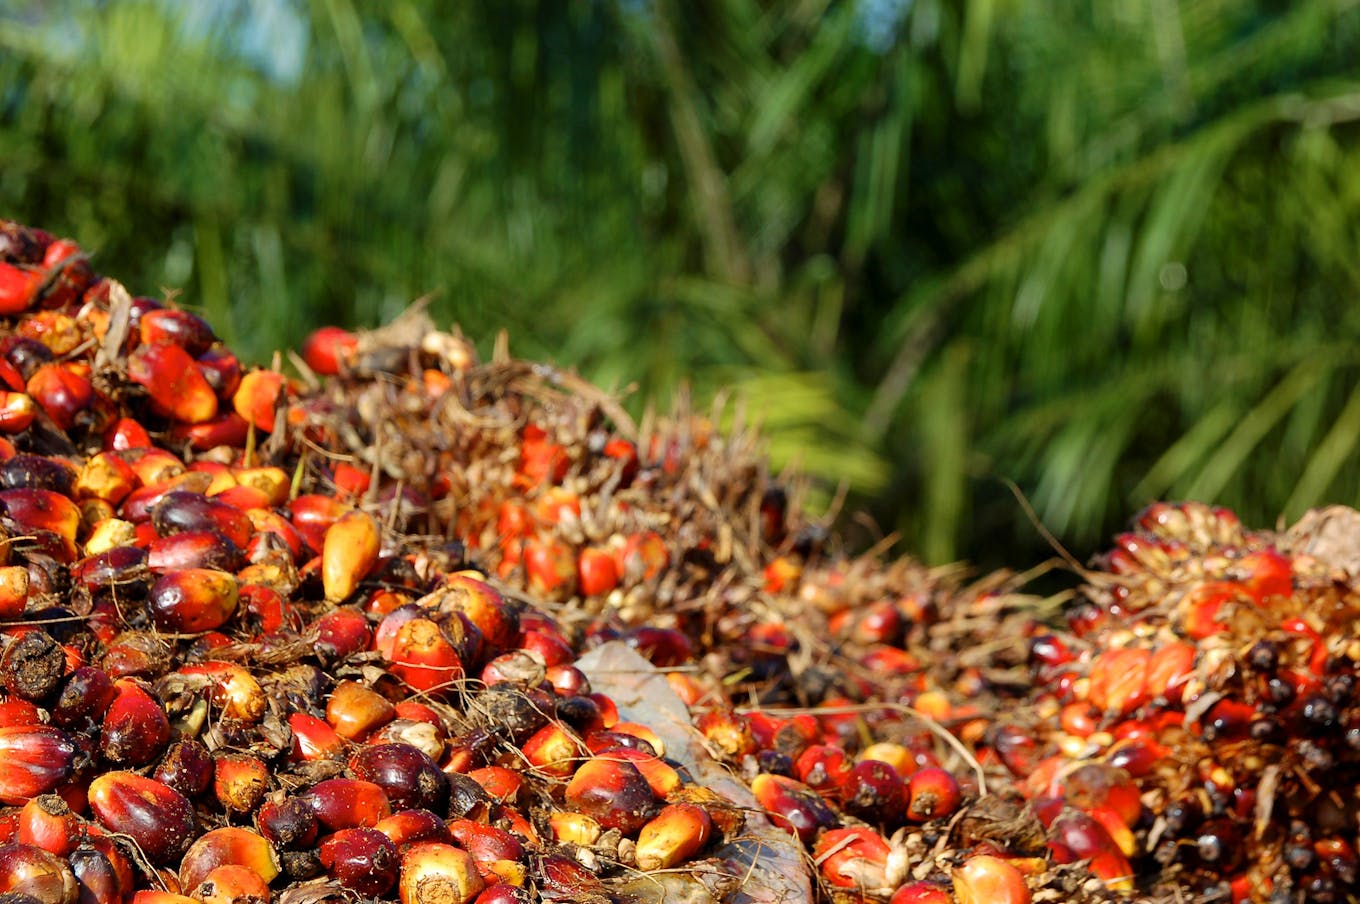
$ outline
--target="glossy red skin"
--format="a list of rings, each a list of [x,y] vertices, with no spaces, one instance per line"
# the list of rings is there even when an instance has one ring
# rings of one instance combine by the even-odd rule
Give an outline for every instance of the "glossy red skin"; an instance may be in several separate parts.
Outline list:
[[[397,848],[386,835],[374,828],[360,827],[340,830],[322,840],[319,849],[321,863],[330,875],[346,887],[366,895],[379,896],[384,894],[396,883],[400,859]]]

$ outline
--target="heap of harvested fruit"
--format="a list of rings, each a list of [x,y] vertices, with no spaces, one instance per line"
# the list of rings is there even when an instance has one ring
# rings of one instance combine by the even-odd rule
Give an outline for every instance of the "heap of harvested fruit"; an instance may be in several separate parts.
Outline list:
[[[849,555],[801,508],[799,479],[771,476],[752,432],[684,412],[635,424],[613,398],[571,374],[497,353],[483,364],[462,336],[438,331],[418,309],[370,334],[320,328],[287,367],[244,368],[200,317],[96,276],[75,244],[14,224],[0,224],[0,826],[0,902],[322,902],[361,898],[415,902],[825,900],[882,903],[1177,900],[1345,901],[1360,892],[1354,837],[1359,788],[1354,571],[1331,532],[1247,533],[1229,513],[1192,504],[1149,508],[1067,607],[1023,594],[1024,575],[994,575],[967,585],[958,571]]]

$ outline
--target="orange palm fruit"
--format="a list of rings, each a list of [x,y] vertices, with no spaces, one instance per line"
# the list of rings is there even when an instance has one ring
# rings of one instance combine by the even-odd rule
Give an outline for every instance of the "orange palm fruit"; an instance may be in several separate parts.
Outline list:
[[[212,420],[218,413],[218,400],[214,391],[198,368],[192,356],[181,346],[169,344],[141,346],[129,356],[127,363],[129,379],[145,388],[156,408],[179,423],[197,424]]]
[[[263,432],[268,433],[274,429],[279,401],[284,387],[284,378],[282,374],[269,370],[255,370],[244,375],[232,398],[232,404],[237,414]]]
[[[341,516],[326,530],[322,553],[322,579],[326,599],[333,602],[345,599],[353,593],[358,584],[372,569],[378,558],[381,544],[380,529],[374,517],[360,510],[352,510]]]
[[[681,802],[669,804],[641,828],[636,845],[637,866],[643,870],[668,869],[690,859],[707,844],[712,834],[712,821],[706,810],[695,804]]]

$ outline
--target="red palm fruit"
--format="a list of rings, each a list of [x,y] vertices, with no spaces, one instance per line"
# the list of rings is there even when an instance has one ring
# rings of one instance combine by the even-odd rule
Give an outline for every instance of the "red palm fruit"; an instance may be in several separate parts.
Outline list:
[[[250,618],[250,624],[262,634],[270,634],[286,628],[291,631],[299,631],[302,627],[301,617],[294,606],[283,597],[277,590],[256,584],[244,584],[239,589],[239,605]]]
[[[30,577],[27,567],[22,565],[0,566],[0,620],[16,619],[22,616],[26,608],[29,596],[30,584]]]
[[[971,857],[960,867],[952,872],[953,893],[958,904],[1029,904],[1032,898],[1023,874],[1014,866],[1002,859],[990,855],[980,854]]]
[[[245,374],[232,397],[232,404],[238,414],[258,430],[267,433],[273,430],[280,398],[285,382],[283,375],[272,370],[256,370]]]
[[[270,842],[258,833],[247,828],[224,827],[212,830],[199,837],[189,848],[180,864],[178,875],[181,887],[185,889],[196,889],[215,870],[223,866],[239,866],[248,868],[267,884],[281,873],[280,862]]]
[[[325,531],[322,554],[322,577],[326,600],[339,601],[353,593],[359,582],[367,576],[377,561],[381,545],[381,534],[377,522],[371,515],[359,510],[351,510],[340,517]]]
[[[41,270],[24,268],[10,263],[0,262],[0,315],[10,316],[22,313],[30,308],[36,302],[38,291],[46,279],[45,273]]]
[[[525,539],[523,549],[523,559],[529,592],[542,599],[557,600],[568,598],[574,592],[577,579],[575,553],[566,543],[552,535],[537,535]]]
[[[27,700],[19,699],[0,700],[0,727],[33,726],[43,724],[42,712],[35,704]]]
[[[906,676],[920,672],[922,667],[919,659],[907,651],[897,647],[879,644],[872,647],[866,651],[860,659],[861,664],[873,673],[890,676]]]
[[[237,608],[239,593],[238,581],[232,574],[218,570],[193,568],[165,574],[158,578],[149,591],[147,604],[157,628],[170,633],[195,633],[213,630],[227,623]]]
[[[636,847],[636,858],[639,869],[646,871],[671,868],[689,860],[707,845],[713,830],[712,821],[706,810],[695,804],[679,802],[667,805],[640,829]]]
[[[454,647],[437,624],[427,619],[413,618],[401,624],[393,638],[389,660],[389,671],[417,692],[431,692],[450,688],[463,678],[462,661]]]
[[[449,791],[448,781],[433,760],[417,748],[401,743],[368,743],[349,758],[350,772],[358,778],[376,784],[383,789],[392,806],[397,809],[413,809],[442,810],[447,806]]]
[[[642,775],[655,795],[660,798],[667,796],[683,783],[678,771],[659,756],[645,751],[627,747],[612,746],[603,748],[595,753],[598,758],[622,760],[631,763]]]
[[[212,481],[211,475],[201,472],[185,472],[156,483],[145,484],[128,495],[118,510],[119,517],[138,525],[145,524],[152,532],[152,536],[159,535],[150,521],[152,510],[168,493],[179,491],[201,493]]]
[[[1153,651],[1147,667],[1146,687],[1149,696],[1155,699],[1160,698],[1176,704],[1180,703],[1186,683],[1194,670],[1194,663],[1197,651],[1193,645],[1183,642],[1175,641],[1164,644]]]
[[[570,465],[570,459],[565,448],[560,444],[552,441],[545,430],[536,424],[529,424],[524,427],[520,443],[520,459],[518,469],[517,484],[526,489],[548,483],[557,484],[565,477]]]
[[[581,764],[574,774],[565,791],[565,803],[571,810],[590,816],[607,829],[615,828],[627,835],[633,835],[645,824],[653,811],[656,799],[649,784],[633,764],[616,757],[599,756],[592,758]]]
[[[294,526],[306,544],[314,551],[320,553],[324,548],[324,541],[328,529],[352,508],[330,496],[314,494],[303,494],[292,500],[287,506]]]
[[[1071,735],[1082,738],[1088,737],[1100,729],[1102,713],[1094,706],[1086,701],[1074,701],[1065,705],[1060,711],[1059,718],[1060,725],[1064,731]]]
[[[69,431],[76,422],[77,415],[89,407],[94,398],[94,389],[87,375],[79,372],[71,365],[54,362],[40,366],[26,382],[26,392],[48,415],[60,429]]]
[[[5,358],[0,357],[0,385],[14,391],[23,392],[25,385],[25,381],[21,372]]]
[[[549,629],[545,630],[529,629],[522,630],[518,645],[520,649],[536,655],[547,667],[571,663],[577,658],[571,646],[557,631]]]
[[[962,794],[958,780],[949,772],[939,767],[928,767],[913,773],[907,783],[907,817],[912,820],[923,821],[950,816],[956,811],[961,802]]]
[[[663,538],[654,531],[645,531],[625,538],[617,553],[619,574],[621,582],[629,585],[649,581],[655,578],[669,565],[670,555]]]
[[[906,869],[905,858],[893,857],[893,852],[881,834],[866,827],[829,829],[819,836],[813,850],[814,859],[819,864],[822,877],[831,885],[842,888],[853,888],[872,894],[886,893],[900,882]]]
[[[258,808],[268,790],[270,772],[266,764],[257,757],[246,755],[231,756],[216,756],[215,761],[213,788],[216,799],[229,814],[248,814]]]
[[[363,496],[369,489],[371,482],[370,471],[352,465],[347,462],[342,461],[336,463],[331,470],[331,478],[337,490],[337,495],[344,499],[352,502]]]
[[[346,680],[338,683],[332,692],[327,704],[326,719],[340,737],[352,741],[361,740],[373,731],[391,721],[395,716],[395,708],[388,700],[366,686],[353,681]]]
[[[617,462],[621,470],[620,486],[626,486],[631,483],[636,475],[639,465],[636,445],[630,441],[619,437],[612,437],[605,442],[602,451],[603,456]]]
[[[79,889],[75,877],[67,863],[62,858],[29,844],[0,844],[0,893],[11,893],[47,904],[76,904]]]
[[[771,560],[763,569],[764,589],[769,593],[775,594],[784,592],[796,586],[802,575],[802,564],[787,556],[778,556]]]
[[[170,733],[169,720],[162,705],[133,678],[120,678],[115,683],[115,696],[105,715],[99,739],[99,752],[107,761],[132,766],[143,766],[159,758],[167,747]]]
[[[1272,547],[1248,554],[1237,560],[1236,567],[1246,572],[1247,576],[1244,582],[1246,591],[1258,605],[1273,597],[1287,597],[1293,594],[1293,560]]]
[[[1082,860],[1089,861],[1088,868],[1113,890],[1132,891],[1132,867],[1106,829],[1089,815],[1078,810],[1069,808],[1061,811],[1049,826],[1048,847],[1057,863],[1070,863]]]
[[[685,634],[675,629],[665,629],[646,625],[633,628],[620,637],[625,643],[658,667],[665,668],[683,665],[694,661],[695,655],[693,645]]]
[[[334,729],[324,721],[305,713],[291,713],[288,718],[289,727],[292,733],[292,759],[300,761],[310,761],[335,758],[343,752],[345,742]]]
[[[80,513],[78,508],[67,496],[49,490],[26,487],[21,487],[0,491],[0,500],[8,514],[24,530],[45,530],[57,534],[73,548],[80,524]]]
[[[524,781],[522,774],[501,766],[488,766],[468,771],[468,776],[473,779],[494,799],[501,803],[513,803]]]
[[[448,829],[453,840],[470,853],[479,865],[502,861],[517,861],[523,858],[525,852],[522,843],[509,831],[466,818],[449,820]]]
[[[365,895],[383,896],[397,883],[400,859],[396,846],[381,832],[369,827],[341,829],[321,841],[319,853],[321,863],[331,877],[347,888]]]
[[[173,892],[158,890],[140,890],[135,892],[131,900],[131,904],[201,904],[196,899]]]
[[[841,784],[840,791],[842,805],[846,812],[872,824],[887,825],[897,825],[902,822],[906,807],[906,794],[905,783],[897,771],[887,764],[872,760],[866,760],[854,765]]]
[[[0,391],[0,433],[12,434],[24,431],[33,423],[37,412],[37,404],[32,397],[25,392]]]
[[[1102,712],[1116,717],[1127,715],[1140,706],[1147,698],[1147,668],[1152,655],[1148,650],[1140,648],[1122,648],[1103,651],[1092,661],[1088,697],[1092,705]]]
[[[173,454],[163,449],[151,447],[137,447],[119,453],[134,471],[143,486],[154,486],[176,477],[184,475],[187,470],[185,464]],[[194,478],[201,481],[206,478]]]
[[[723,709],[716,709],[700,715],[695,724],[707,743],[722,759],[739,762],[745,756],[754,754],[758,748],[748,725],[743,719],[731,710]]]
[[[212,783],[215,769],[215,764],[212,756],[203,744],[191,738],[183,738],[172,745],[153,773],[153,778],[192,799],[206,792]]]
[[[801,753],[795,762],[794,774],[802,782],[814,790],[826,795],[834,795],[850,772],[851,766],[843,748],[838,745],[823,744],[810,746]]]
[[[401,904],[466,904],[474,899],[484,888],[486,884],[476,866],[473,856],[468,852],[444,843],[426,842],[412,845],[401,856],[398,896]]]
[[[409,845],[421,842],[436,842],[447,843],[452,839],[446,821],[431,811],[423,809],[405,809],[394,813],[375,824],[374,828],[382,832],[400,849],[404,849]]]
[[[237,865],[224,865],[213,870],[194,890],[194,898],[203,904],[241,904],[245,902],[264,901],[270,899],[270,891],[267,883],[250,868]]]
[[[348,331],[336,326],[324,326],[311,333],[303,342],[301,352],[304,361],[317,375],[330,376],[338,374],[342,366],[347,364],[352,358],[358,346],[358,337]]]
[[[372,631],[364,614],[353,608],[337,608],[323,615],[314,622],[312,628],[317,633],[317,650],[329,658],[341,659],[368,650],[372,639]]]
[[[203,318],[186,310],[170,308],[162,308],[148,311],[141,316],[138,325],[140,342],[144,345],[178,345],[195,357],[207,351],[217,340],[212,328]]]
[[[1245,598],[1245,588],[1236,581],[1209,581],[1199,585],[1186,593],[1179,606],[1181,632],[1193,640],[1200,640],[1227,630],[1222,618],[1226,616],[1225,607]]]
[[[461,612],[482,632],[487,645],[498,650],[515,646],[519,635],[519,618],[517,612],[498,591],[471,573],[459,572],[445,576],[434,593],[419,602],[424,606],[429,599],[443,612]]]
[[[98,776],[90,785],[88,795],[90,807],[100,824],[110,831],[127,835],[153,863],[168,863],[177,861],[196,837],[196,827],[192,805],[183,795],[162,783],[131,772],[113,771]]]
[[[246,546],[254,532],[253,523],[245,512],[217,498],[211,498],[202,494],[177,490],[165,494],[151,509],[152,522],[161,536],[169,536],[183,532],[218,531],[240,549]]]
[[[583,549],[579,554],[576,568],[580,593],[585,596],[605,596],[617,587],[619,582],[619,572],[617,563],[612,553],[603,547],[591,546]]]
[[[127,372],[129,379],[145,388],[155,406],[172,419],[181,423],[202,423],[213,419],[218,413],[218,400],[215,392],[198,368],[192,356],[180,346],[174,345],[139,346],[127,359]]]
[[[149,434],[144,426],[134,419],[125,417],[116,420],[105,429],[102,438],[102,445],[105,451],[124,451],[134,449],[148,449],[152,444]]]
[[[620,722],[618,709],[614,700],[607,695],[600,693],[587,693],[588,697],[595,702],[598,708],[602,727],[607,730],[613,729]]]
[[[225,572],[237,572],[244,563],[244,558],[239,548],[217,531],[188,531],[165,537],[157,537],[148,544],[146,566],[156,574],[192,569],[209,569]]]
[[[219,400],[224,402],[232,397],[238,388],[242,374],[241,362],[231,351],[220,345],[212,348],[196,357],[196,366]]]
[[[236,663],[210,660],[196,663],[186,663],[177,670],[178,674],[188,676],[201,676],[207,679],[210,702],[229,718],[252,723],[257,722],[264,716],[268,703],[267,696],[259,683],[244,666]]]
[[[402,626],[415,619],[422,619],[426,612],[417,605],[409,604],[396,609],[384,616],[373,633],[372,649],[388,660],[392,658],[397,635]]]
[[[557,778],[566,778],[574,772],[577,763],[586,750],[576,736],[560,723],[554,721],[547,724],[530,736],[520,747],[526,760],[538,773]]]
[[[123,892],[124,887],[117,869],[106,854],[92,846],[86,845],[72,850],[67,856],[67,862],[78,885],[78,901],[82,904],[123,904],[125,898]],[[131,887],[130,880],[127,887]]]
[[[392,813],[390,802],[383,788],[375,783],[358,779],[336,778],[322,781],[299,796],[312,811],[322,828],[331,831],[359,827],[372,827]]]
[[[1145,777],[1151,773],[1158,761],[1170,754],[1170,749],[1150,737],[1144,736],[1120,738],[1105,751],[1105,759],[1109,764],[1126,772],[1134,779]]]
[[[235,412],[225,412],[205,421],[193,423],[176,423],[170,427],[169,436],[174,442],[187,444],[190,449],[197,452],[203,452],[222,446],[237,448],[243,448],[248,440],[248,423]]]
[[[534,512],[539,522],[549,525],[579,521],[581,513],[580,498],[574,491],[561,487],[547,487],[535,501]]]
[[[661,737],[650,727],[637,722],[625,721],[619,721],[614,723],[610,731],[625,735],[629,735],[645,742],[656,756],[665,756],[666,752],[665,744]]]
[[[1114,810],[1107,806],[1084,807],[1084,812],[1105,829],[1116,846],[1125,857],[1131,858],[1136,856],[1139,852],[1139,845],[1128,823],[1124,821],[1121,815]]]
[[[949,892],[941,886],[927,881],[912,881],[900,887],[889,900],[888,904],[951,904],[951,898]]]
[[[82,666],[73,670],[65,678],[57,699],[49,709],[51,721],[59,727],[83,732],[101,724],[105,714],[116,696],[113,680],[103,670],[90,666]]]
[[[1069,804],[1084,810],[1099,807],[1110,808],[1127,827],[1138,823],[1142,810],[1142,805],[1139,787],[1126,772],[1107,763],[1097,761],[1085,763],[1069,770],[1065,769],[1057,783],[1057,791]]]
[[[266,800],[255,813],[255,821],[260,833],[270,844],[286,850],[304,850],[312,847],[318,835],[319,825],[315,815],[305,801],[295,796],[278,800]],[[186,864],[189,859],[186,855]]]
[[[774,825],[796,833],[803,844],[810,844],[819,830],[835,824],[836,816],[819,794],[802,783],[788,777],[767,773],[760,773],[751,782],[751,789],[762,808],[766,811]]]
[[[586,675],[576,666],[568,664],[558,664],[544,669],[544,679],[550,684],[557,695],[563,697],[588,695],[590,691],[589,681]]]
[[[63,857],[67,856],[80,843],[81,821],[60,796],[51,792],[32,798],[19,811],[16,839],[20,843],[34,846]]]

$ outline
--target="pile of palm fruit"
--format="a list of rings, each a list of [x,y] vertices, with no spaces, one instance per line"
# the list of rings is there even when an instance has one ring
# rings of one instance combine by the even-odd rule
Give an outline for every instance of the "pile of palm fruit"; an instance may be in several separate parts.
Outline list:
[[[1021,575],[966,580],[962,572],[854,554],[803,508],[800,478],[770,474],[753,429],[687,410],[635,423],[613,397],[566,371],[511,358],[502,342],[487,363],[460,334],[439,331],[419,309],[368,334],[321,327],[286,361],[245,368],[198,315],[95,274],[77,244],[10,222],[0,229],[0,904],[252,902],[795,901],[878,902],[1349,901],[1360,895],[1356,840],[1360,750],[1352,511],[1319,512],[1288,532],[1247,531],[1230,512],[1194,503],[1152,505],[1091,569],[1072,563],[1082,585],[1064,606],[1025,593]]]

